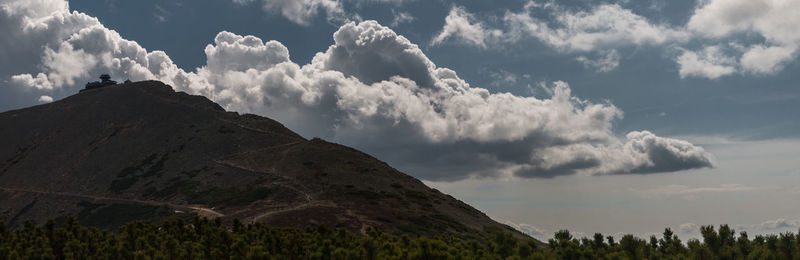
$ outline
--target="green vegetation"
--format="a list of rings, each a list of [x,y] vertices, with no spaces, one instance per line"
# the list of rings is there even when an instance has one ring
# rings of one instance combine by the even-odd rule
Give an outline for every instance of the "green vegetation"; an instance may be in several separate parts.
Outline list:
[[[10,230],[0,221],[0,259],[797,259],[800,255],[800,236],[789,233],[748,238],[746,233],[737,234],[724,224],[717,232],[712,226],[701,227],[702,241],[693,239],[684,244],[668,228],[661,238],[651,237],[649,241],[626,234],[618,243],[611,237],[596,234],[591,238],[575,238],[566,230],[560,231],[544,246],[535,241],[518,239],[507,233],[495,233],[493,240],[465,239],[449,236],[432,238],[388,234],[375,229],[368,229],[365,236],[343,230],[319,227],[302,230],[270,227],[261,224],[243,225],[236,220],[230,228],[222,225],[220,221],[210,221],[196,216],[189,224],[179,219],[167,220],[159,224],[133,221],[114,232],[81,226],[75,218],[69,217],[58,228],[53,220],[40,227],[27,222],[20,230]]]
[[[231,206],[238,206],[247,205],[255,201],[264,199],[271,195],[273,191],[269,188],[255,185],[250,185],[242,187],[214,187],[206,188],[201,190],[202,182],[198,181],[183,179],[176,177],[169,181],[163,189],[158,189],[152,186],[145,189],[143,193],[144,196],[162,199],[173,197],[177,195],[181,195],[185,197],[190,204],[222,205]]]
[[[751,241],[745,231],[738,234],[727,225],[721,225],[717,232],[713,226],[701,226],[702,241],[695,239],[689,239],[685,245],[669,228],[665,230],[661,239],[651,235],[649,241],[629,235],[623,236],[619,242],[615,242],[613,236],[605,237],[597,232],[592,239],[586,238],[577,239],[572,237],[568,231],[564,230],[555,233],[554,239],[549,240],[547,254],[556,258],[569,259],[713,259],[796,259],[800,258],[800,234],[784,233],[778,235],[756,236]]]
[[[130,204],[95,204],[87,202],[82,202],[78,205],[84,208],[77,214],[76,219],[80,224],[89,225],[103,229],[107,229],[122,226],[127,223],[134,220],[157,220],[174,215],[173,211],[167,207],[163,206],[157,206]],[[63,223],[66,218],[62,217],[55,220],[56,223]]]

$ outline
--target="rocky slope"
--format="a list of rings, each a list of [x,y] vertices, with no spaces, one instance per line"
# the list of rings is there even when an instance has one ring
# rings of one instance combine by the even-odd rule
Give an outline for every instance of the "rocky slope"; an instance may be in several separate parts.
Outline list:
[[[377,227],[390,232],[432,235],[446,233],[468,236],[485,236],[491,231],[501,230],[524,236],[510,228],[494,221],[481,212],[450,196],[442,193],[366,154],[344,146],[318,139],[307,140],[272,119],[228,112],[206,98],[173,91],[170,87],[154,80],[88,90],[53,103],[0,113],[0,220],[17,227],[27,220],[41,223],[48,218],[76,215],[83,224],[112,228],[133,219],[151,219],[192,212],[208,217],[221,218],[226,224],[237,218],[244,223],[257,222],[280,226],[301,227],[320,224],[362,232],[368,227]]]

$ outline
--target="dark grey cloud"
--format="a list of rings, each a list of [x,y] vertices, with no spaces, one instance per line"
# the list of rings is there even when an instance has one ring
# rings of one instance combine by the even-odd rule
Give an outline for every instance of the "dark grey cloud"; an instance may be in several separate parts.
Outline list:
[[[576,174],[579,170],[592,168],[600,166],[602,163],[598,158],[590,157],[578,157],[566,162],[555,165],[547,168],[539,166],[523,167],[513,172],[515,176],[528,178],[535,177],[544,177],[544,178]]]
[[[674,139],[669,139],[658,137],[648,132],[636,132],[628,135],[628,139],[631,140],[630,145],[631,149],[636,151],[645,155],[650,163],[644,164],[630,170],[629,173],[648,173],[671,172],[695,168],[710,168],[714,165],[713,161],[707,153],[688,142]]]

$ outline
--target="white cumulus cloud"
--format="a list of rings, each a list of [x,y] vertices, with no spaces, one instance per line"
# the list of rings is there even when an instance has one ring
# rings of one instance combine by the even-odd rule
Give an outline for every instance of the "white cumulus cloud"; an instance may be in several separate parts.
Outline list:
[[[602,73],[611,71],[618,67],[620,63],[620,56],[617,51],[612,49],[612,50],[603,51],[598,57],[594,59],[584,56],[580,56],[575,59],[581,63],[588,68],[592,68],[596,71]]]
[[[345,9],[344,1],[340,0],[231,0],[235,3],[241,5],[248,5],[254,2],[260,2],[265,12],[272,14],[279,14],[290,21],[297,24],[307,26],[316,18],[323,15],[328,21],[340,24],[352,20],[361,20],[360,16]],[[398,6],[410,0],[348,0],[357,4],[369,3],[390,4]],[[403,23],[413,21],[414,17],[404,12],[394,13],[395,17],[392,26]]]
[[[670,26],[651,23],[646,18],[616,4],[602,4],[585,11],[568,11],[555,4],[540,5],[530,1],[521,12],[507,12],[504,18],[507,28],[507,37],[513,39],[522,39],[526,37],[532,37],[563,51],[583,51],[608,50],[631,45],[657,45],[669,42],[686,40],[688,35],[680,30],[672,28]],[[544,9],[548,10],[552,18],[539,17],[533,14],[535,9]]]
[[[488,43],[498,40],[502,35],[502,31],[495,29],[490,29],[476,19],[473,14],[469,13],[466,9],[462,7],[454,6],[445,19],[445,24],[441,31],[431,40],[431,45],[438,45],[446,40],[451,39],[471,45],[478,46],[482,48],[486,48]]]
[[[336,0],[263,0],[262,6],[264,10],[271,13],[277,13],[289,20],[300,25],[309,25],[311,21],[321,12],[325,14],[328,20],[337,21],[342,21],[346,20],[345,11],[340,1]],[[259,2],[256,0],[233,0],[234,3],[245,5],[249,4],[253,2]]]
[[[583,54],[576,59],[586,66],[599,72],[608,72],[618,67],[620,58],[617,49],[630,46],[655,45],[687,41],[689,33],[666,25],[652,23],[645,18],[616,4],[604,4],[596,6],[589,10],[579,11],[568,10],[554,3],[540,4],[530,0],[520,12],[507,11],[502,18],[503,29],[496,29],[486,25],[462,7],[454,6],[446,18],[444,27],[432,40],[431,44],[436,45],[451,40],[483,48],[489,46],[516,43],[528,39],[535,39],[562,52],[573,53],[599,53],[598,58],[592,59]],[[542,11],[546,11],[549,15],[541,16]]]
[[[737,71],[736,64],[736,60],[725,55],[722,51],[720,46],[708,46],[699,52],[695,52],[687,50],[683,50],[683,53],[677,57],[676,61],[680,67],[679,73],[682,78],[693,76],[698,76],[712,79],[716,79],[723,76],[729,75]]]
[[[49,96],[45,95],[43,95],[39,97],[38,102],[43,103],[48,103],[53,102],[53,98]]]
[[[488,46],[519,43],[527,39],[534,39],[565,53],[581,53],[577,60],[586,66],[600,72],[606,72],[614,69],[620,60],[611,53],[618,53],[622,48],[647,46],[664,47],[667,54],[676,47],[682,51],[674,59],[680,68],[679,77],[700,77],[715,79],[737,73],[761,76],[782,72],[786,65],[796,60],[800,46],[800,17],[796,10],[800,10],[800,1],[772,0],[709,0],[700,1],[685,24],[675,25],[654,22],[618,4],[601,3],[584,10],[575,10],[563,7],[554,2],[541,3],[531,0],[520,10],[507,10],[500,28],[492,28],[461,7],[454,7],[446,18],[442,31],[433,38],[432,43],[439,44],[451,40],[483,48]],[[726,54],[720,51],[720,47],[725,44],[737,46],[736,50]],[[686,45],[699,41],[705,44],[701,50],[690,50]],[[591,53],[600,58],[590,59]],[[752,40],[754,35],[762,39]]]
[[[516,42],[528,38],[536,39],[559,50],[567,52],[586,52],[600,50],[609,50],[624,46],[652,44],[656,45],[674,41],[683,41],[687,39],[688,34],[668,26],[651,23],[646,18],[636,14],[616,4],[605,4],[596,6],[589,10],[583,11],[571,11],[552,3],[544,5],[531,1],[519,12],[507,11],[503,18],[504,30],[490,28],[475,18],[474,14],[470,13],[462,7],[454,6],[445,20],[445,25],[441,32],[433,38],[433,43],[440,43],[448,39],[456,39],[475,46],[486,47],[487,41],[506,42]],[[547,10],[550,16],[544,17],[537,15],[539,10]]]
[[[394,17],[391,24],[394,28],[395,27],[401,24],[414,22],[415,18],[414,16],[407,12],[400,12],[393,10],[392,9],[392,13]]]
[[[453,70],[437,67],[415,43],[374,21],[345,23],[333,36],[335,42],[326,51],[317,53],[309,64],[300,65],[291,61],[288,49],[282,43],[222,31],[205,49],[207,64],[190,71],[177,67],[165,52],[147,50],[133,41],[127,40],[95,19],[79,12],[69,12],[67,4],[47,14],[33,10],[38,2],[15,1],[1,6],[0,19],[8,22],[1,33],[19,35],[19,42],[32,43],[15,58],[32,63],[23,71],[0,71],[14,82],[16,86],[49,95],[56,90],[77,90],[87,76],[105,73],[134,80],[155,79],[171,85],[177,90],[208,97],[229,110],[259,114],[273,118],[306,136],[318,136],[361,148],[418,177],[434,180],[454,180],[477,176],[550,177],[567,174],[602,174],[667,172],[713,166],[712,157],[701,148],[685,141],[657,136],[647,131],[634,131],[620,139],[611,132],[613,121],[622,117],[622,112],[610,103],[593,103],[573,96],[567,83],[559,81],[544,85],[552,95],[547,98],[526,97],[505,93],[496,93],[468,84]],[[57,5],[64,1],[48,0]]]
[[[750,45],[743,53],[740,59],[742,71],[759,75],[773,74],[782,70],[785,64],[795,59],[800,45],[800,31],[797,26],[800,22],[800,16],[797,12],[800,8],[800,2],[796,1],[774,0],[711,0],[705,2],[696,9],[687,24],[687,28],[699,37],[723,40],[735,39],[735,35],[748,33],[759,35],[764,38],[763,42]]]

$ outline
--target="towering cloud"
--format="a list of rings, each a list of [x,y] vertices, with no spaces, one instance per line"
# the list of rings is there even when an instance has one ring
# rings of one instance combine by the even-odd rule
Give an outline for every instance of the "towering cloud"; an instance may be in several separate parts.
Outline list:
[[[518,96],[507,93],[491,93],[485,89],[471,86],[450,69],[437,67],[416,44],[374,21],[344,24],[334,35],[335,43],[324,52],[317,53],[310,64],[300,65],[291,61],[288,49],[278,42],[221,31],[206,49],[207,64],[192,71],[178,68],[164,52],[150,51],[106,28],[95,19],[79,12],[70,12],[63,1],[49,0],[59,7],[49,12],[36,11],[33,3],[26,1],[7,1],[3,3],[0,19],[9,22],[2,33],[19,35],[21,41],[32,43],[18,59],[32,62],[26,71],[0,70],[14,83],[14,87],[28,89],[42,95],[50,95],[64,89],[75,91],[86,76],[107,72],[134,80],[157,79],[172,85],[178,90],[206,96],[231,110],[260,114],[274,118],[308,137],[319,136],[359,147],[418,177],[435,180],[455,180],[475,176],[549,177],[567,174],[604,174],[665,172],[714,166],[711,157],[701,148],[684,141],[656,136],[646,131],[629,133],[622,139],[611,132],[613,121],[622,117],[622,112],[610,103],[593,103],[573,96],[566,82],[554,82],[548,86],[553,95],[545,99]]]

